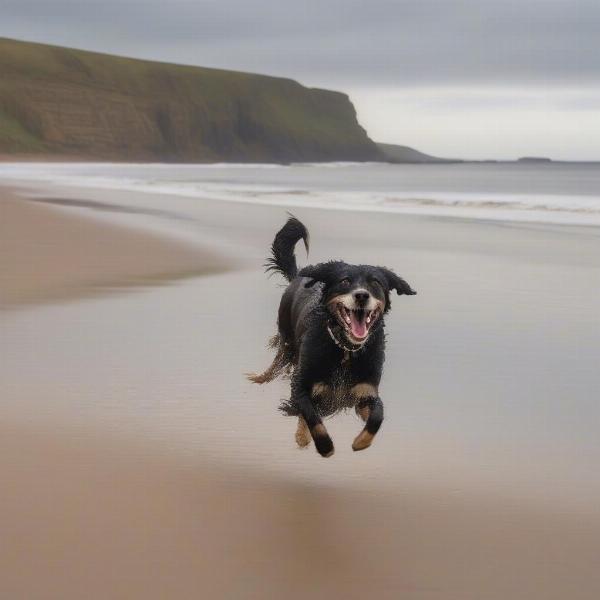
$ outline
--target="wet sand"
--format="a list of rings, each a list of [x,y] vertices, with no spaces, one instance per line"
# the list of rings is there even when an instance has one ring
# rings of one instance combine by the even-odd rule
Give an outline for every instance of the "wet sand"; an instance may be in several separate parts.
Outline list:
[[[94,208],[26,205],[65,223],[74,218],[99,229],[141,224],[132,245],[181,228],[183,248],[192,234],[207,245],[216,239],[226,256],[238,255],[241,270],[178,280],[177,259],[161,272],[171,283],[68,302],[43,303],[0,314],[0,393],[0,461],[4,492],[0,497],[0,529],[7,534],[0,550],[0,597],[53,598],[270,597],[456,599],[593,599],[600,593],[600,526],[596,397],[598,348],[597,302],[600,240],[595,229],[521,226],[369,215],[360,216],[313,210],[297,211],[311,229],[313,260],[338,256],[393,266],[420,291],[414,302],[396,297],[388,322],[389,348],[383,391],[387,420],[373,448],[353,454],[349,445],[360,424],[351,414],[330,421],[337,454],[328,461],[293,445],[294,423],[278,415],[275,408],[287,389],[284,381],[262,388],[246,383],[241,373],[267,365],[266,338],[272,333],[279,288],[259,271],[265,251],[285,213],[272,208],[212,203],[88,191],[47,190],[46,196],[175,211],[187,218],[175,222],[157,214],[115,215],[114,224],[101,219]],[[52,269],[62,274],[61,260]]]
[[[0,309],[27,303],[95,293],[121,285],[133,286],[155,284],[161,280],[195,276],[205,273],[222,271],[230,267],[227,261],[211,252],[146,232],[139,232],[134,229],[99,223],[91,219],[58,212],[39,203],[25,202],[6,190],[0,192]]]
[[[573,515],[529,509],[487,497],[458,498],[446,489],[428,489],[413,485],[388,493],[288,482],[280,478],[249,476],[227,468],[209,468],[197,461],[185,461],[114,438],[64,430],[57,432],[2,427],[0,448],[3,488],[0,504],[2,531],[0,592],[4,598],[257,598],[272,597],[361,598],[368,597],[395,598],[596,598],[600,583],[596,562],[600,525]]]

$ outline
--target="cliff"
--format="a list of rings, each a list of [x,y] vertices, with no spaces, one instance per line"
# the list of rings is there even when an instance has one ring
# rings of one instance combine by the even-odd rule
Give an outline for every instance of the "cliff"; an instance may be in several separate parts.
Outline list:
[[[377,160],[381,153],[358,123],[353,105],[345,94],[324,90],[307,88],[292,80],[246,73],[146,61],[0,38],[0,153],[66,155],[97,159],[120,160],[201,162],[206,161],[290,161]]]

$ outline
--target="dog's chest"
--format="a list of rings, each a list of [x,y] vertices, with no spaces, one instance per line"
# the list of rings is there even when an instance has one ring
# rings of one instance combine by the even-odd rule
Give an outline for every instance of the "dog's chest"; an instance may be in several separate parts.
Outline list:
[[[314,392],[314,399],[319,408],[319,412],[323,415],[329,415],[341,410],[354,407],[356,403],[356,399],[350,393],[352,382],[352,374],[350,364],[343,363],[333,369],[330,375],[326,380],[315,385]]]

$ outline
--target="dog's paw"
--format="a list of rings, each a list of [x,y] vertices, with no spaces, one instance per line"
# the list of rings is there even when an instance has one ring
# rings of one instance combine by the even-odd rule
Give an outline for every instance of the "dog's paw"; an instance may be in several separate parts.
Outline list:
[[[320,437],[315,439],[315,445],[317,450],[321,456],[326,457],[331,457],[334,453],[334,446],[330,436]]]
[[[321,456],[326,457],[331,457],[334,453],[334,447],[333,442],[324,426],[321,423],[313,428],[313,437],[316,449]]]
[[[301,435],[296,434],[295,440],[296,440],[297,447],[300,449],[304,449],[308,447],[310,443],[312,438],[311,439],[310,434],[308,437]]]
[[[374,438],[374,435],[370,433],[364,428],[359,435],[354,439],[352,446],[352,450],[357,451],[363,450],[367,448],[371,445]]]
[[[303,418],[300,416],[298,423],[297,432],[296,430],[295,439],[297,444],[299,448],[306,448],[310,443],[312,439],[310,432]]]

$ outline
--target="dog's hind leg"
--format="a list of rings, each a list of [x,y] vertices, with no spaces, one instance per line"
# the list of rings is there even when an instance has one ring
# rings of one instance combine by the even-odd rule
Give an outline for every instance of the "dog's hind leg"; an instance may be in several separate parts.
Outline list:
[[[297,444],[300,448],[304,448],[310,444],[311,440],[311,435],[308,427],[306,422],[301,415],[298,419],[298,423],[295,438]]]
[[[375,386],[363,383],[356,385],[352,388],[351,393],[358,401],[355,409],[357,413],[365,423],[365,426],[353,442],[352,446],[353,450],[358,451],[368,448],[371,444],[383,421],[384,413],[382,401]]]
[[[289,351],[281,341],[279,336],[274,336],[270,341],[269,346],[273,348],[277,348],[276,354],[271,365],[262,373],[251,373],[247,374],[247,378],[254,383],[261,384],[268,383],[280,375],[290,364],[290,355]]]
[[[262,384],[270,382],[278,376],[282,369],[279,365],[276,357],[271,365],[262,373],[248,373],[247,377],[252,383]]]

